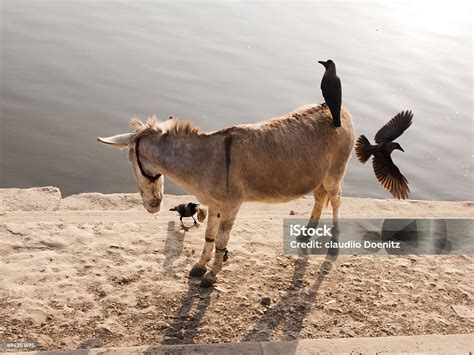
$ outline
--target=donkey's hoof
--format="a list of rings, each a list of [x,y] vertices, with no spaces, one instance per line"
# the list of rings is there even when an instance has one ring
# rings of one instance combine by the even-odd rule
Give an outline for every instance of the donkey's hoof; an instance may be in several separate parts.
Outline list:
[[[195,264],[191,270],[190,269],[189,276],[192,277],[199,277],[199,278],[203,276],[206,272],[207,271],[206,267],[201,266],[197,264],[196,265]]]
[[[207,288],[213,286],[217,279],[217,278],[211,271],[206,273],[201,281],[200,286],[204,288]]]

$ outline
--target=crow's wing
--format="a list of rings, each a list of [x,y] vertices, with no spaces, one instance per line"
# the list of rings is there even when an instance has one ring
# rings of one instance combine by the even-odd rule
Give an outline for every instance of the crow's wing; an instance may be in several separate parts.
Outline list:
[[[403,111],[399,113],[388,122],[376,133],[375,138],[375,143],[382,144],[387,142],[391,142],[400,136],[412,123],[413,113],[410,111]]]
[[[339,77],[335,76],[323,76],[321,83],[321,87],[322,93],[326,103],[332,103],[340,108],[342,99],[342,86]]]
[[[381,154],[376,154],[374,157],[372,162],[374,171],[377,178],[381,185],[392,194],[395,198],[400,199],[406,199],[410,192],[407,179],[403,176],[397,166],[393,162],[390,156],[385,156]]]
[[[187,204],[183,203],[184,204],[179,204],[176,208],[177,212],[181,215],[183,215],[187,212],[186,211]]]

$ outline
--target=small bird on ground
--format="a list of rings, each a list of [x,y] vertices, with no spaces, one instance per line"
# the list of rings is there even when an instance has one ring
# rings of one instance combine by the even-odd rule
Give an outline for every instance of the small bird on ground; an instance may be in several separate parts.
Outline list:
[[[182,219],[186,217],[192,217],[194,221],[194,225],[198,225],[198,223],[194,217],[194,216],[198,211],[199,204],[194,203],[190,202],[191,203],[184,203],[174,207],[169,210],[172,211],[177,211],[180,216],[180,221],[182,226],[184,227],[184,225]]]
[[[375,136],[376,145],[371,145],[368,139],[362,134],[358,139],[355,146],[356,156],[361,163],[365,163],[372,155],[374,156],[372,161],[373,169],[377,178],[381,185],[391,193],[396,199],[406,199],[410,192],[407,179],[403,176],[398,168],[393,162],[391,158],[392,151],[396,149],[404,152],[403,148],[398,143],[392,141],[401,135],[412,123],[413,113],[410,111],[402,111],[395,116],[378,131]]]
[[[342,97],[342,87],[340,79],[336,73],[336,67],[334,62],[330,59],[326,61],[317,61],[325,67],[325,72],[322,79],[320,87],[326,104],[329,108],[333,121],[334,127],[340,127],[341,125],[340,117]]]

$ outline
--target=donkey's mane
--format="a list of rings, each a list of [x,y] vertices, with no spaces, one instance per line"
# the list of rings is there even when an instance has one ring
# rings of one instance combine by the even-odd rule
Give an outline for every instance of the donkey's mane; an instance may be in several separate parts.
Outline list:
[[[162,121],[160,122],[156,116],[149,117],[145,124],[139,118],[135,116],[130,121],[130,125],[134,132],[138,135],[147,130],[152,130],[158,132],[167,133],[171,135],[176,136],[198,135],[202,133],[199,127],[195,126],[191,121],[186,121],[180,120],[171,116],[167,121]]]
[[[168,130],[169,134],[177,136],[194,135],[198,135],[202,133],[201,129],[193,124],[191,121],[184,121],[174,118],[169,129]]]

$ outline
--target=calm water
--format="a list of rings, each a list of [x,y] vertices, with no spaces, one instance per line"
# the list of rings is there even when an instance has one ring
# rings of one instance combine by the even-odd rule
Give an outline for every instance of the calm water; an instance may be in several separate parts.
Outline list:
[[[287,112],[301,105],[322,101],[319,84],[324,69],[316,60],[332,58],[336,63],[343,82],[343,101],[352,113],[357,134],[372,136],[389,119],[401,110],[410,109],[415,112],[414,125],[398,140],[407,153],[395,152],[392,158],[410,182],[413,199],[472,200],[472,127],[472,6],[469,1],[453,5],[453,1],[442,4],[415,2],[205,2],[33,1],[1,0],[1,187],[59,186],[65,195],[86,191],[113,192],[133,192],[137,190],[124,152],[107,149],[95,142],[96,135],[110,135],[127,131],[129,118],[135,114],[144,117],[155,114],[164,118],[173,115],[194,121],[205,130],[213,130],[239,123],[254,122]],[[370,166],[363,166],[352,157],[344,184],[344,195],[385,198],[391,196],[378,185]],[[168,181],[166,191],[176,193],[180,191]]]

